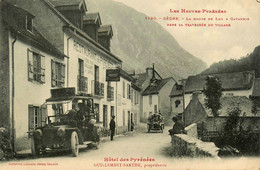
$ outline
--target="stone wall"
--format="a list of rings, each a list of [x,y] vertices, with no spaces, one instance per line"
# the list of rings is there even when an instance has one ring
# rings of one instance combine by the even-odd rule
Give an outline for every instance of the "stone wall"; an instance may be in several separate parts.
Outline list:
[[[197,124],[195,123],[193,124],[192,124],[186,127],[185,130],[186,134],[191,137],[198,138],[197,128]]]
[[[172,143],[173,151],[173,155],[179,157],[218,157],[218,154],[219,148],[217,148],[213,142],[203,142],[200,140],[193,137],[189,136],[185,134],[177,134],[173,136],[172,137]]]

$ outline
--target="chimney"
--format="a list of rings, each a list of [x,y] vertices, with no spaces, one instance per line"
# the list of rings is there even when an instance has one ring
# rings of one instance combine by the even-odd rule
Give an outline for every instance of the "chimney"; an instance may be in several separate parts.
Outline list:
[[[155,64],[153,62],[152,66],[153,64],[153,70],[151,71],[153,71],[152,75],[152,79],[155,79],[155,71],[154,66]]]
[[[94,40],[97,42],[98,42],[98,31],[100,27],[101,23],[102,25],[99,13],[87,13],[83,18],[83,31]]]
[[[192,94],[192,100],[201,100],[201,92],[199,91],[194,91]]]
[[[98,42],[105,48],[109,51],[110,51],[110,47],[111,45],[110,41],[111,41],[113,34],[112,26],[110,25],[103,25],[99,28],[98,33]]]
[[[152,79],[153,75],[153,68],[149,67],[147,68],[146,69],[146,73],[150,81]]]

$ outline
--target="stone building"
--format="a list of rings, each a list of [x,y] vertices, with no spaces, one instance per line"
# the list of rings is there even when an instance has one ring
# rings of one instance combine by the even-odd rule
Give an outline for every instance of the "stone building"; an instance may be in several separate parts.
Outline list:
[[[208,75],[197,75],[193,76],[190,76],[185,80],[178,84],[175,84],[172,89],[170,95],[171,106],[171,110],[172,116],[175,116],[179,114],[183,113],[184,108],[186,108],[190,102],[192,98],[192,94],[195,92],[201,92],[197,95],[204,100],[205,97],[202,92],[203,90],[205,86],[206,79]],[[223,95],[230,96],[245,96],[248,98],[252,94],[255,82],[255,72],[253,71],[246,71],[244,72],[225,73],[212,75],[210,76],[215,76],[219,78],[222,84]],[[183,98],[183,93],[185,93],[184,97]]]

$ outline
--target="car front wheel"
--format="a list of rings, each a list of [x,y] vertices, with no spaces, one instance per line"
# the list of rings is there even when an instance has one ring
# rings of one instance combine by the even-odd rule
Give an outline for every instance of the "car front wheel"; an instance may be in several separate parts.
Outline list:
[[[72,156],[74,157],[78,156],[79,150],[79,145],[78,136],[76,132],[74,132],[76,131],[72,132],[71,137],[71,146]]]

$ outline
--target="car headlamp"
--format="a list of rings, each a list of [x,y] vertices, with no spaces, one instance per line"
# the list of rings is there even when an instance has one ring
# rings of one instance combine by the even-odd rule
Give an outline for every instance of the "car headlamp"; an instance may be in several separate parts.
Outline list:
[[[65,128],[64,127],[60,127],[57,132],[57,135],[61,137],[65,135]]]

